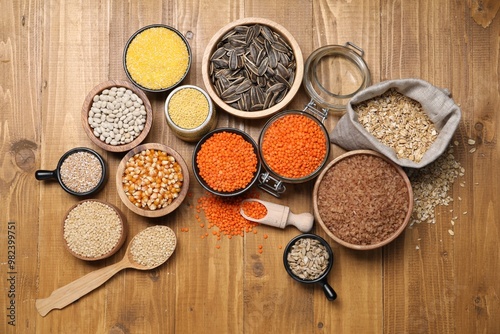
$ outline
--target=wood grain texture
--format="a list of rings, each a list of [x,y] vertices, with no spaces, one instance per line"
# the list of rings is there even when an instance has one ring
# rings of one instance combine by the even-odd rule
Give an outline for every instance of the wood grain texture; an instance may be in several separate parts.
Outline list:
[[[500,160],[498,140],[500,93],[500,21],[497,1],[399,1],[377,0],[345,1],[316,0],[310,1],[223,0],[216,3],[204,0],[100,1],[0,1],[0,200],[0,278],[3,282],[0,297],[0,332],[7,333],[414,333],[500,333],[499,275],[500,269],[500,188],[497,169]],[[218,240],[207,227],[199,227],[196,206],[204,191],[191,176],[189,193],[180,207],[163,218],[138,217],[121,202],[113,181],[95,196],[116,206],[125,216],[129,226],[127,244],[136,233],[153,224],[166,224],[177,232],[177,249],[167,263],[151,271],[126,270],[71,305],[41,317],[35,308],[35,300],[93,271],[114,264],[126,255],[124,248],[106,260],[91,263],[78,260],[65,250],[59,225],[66,211],[80,199],[65,193],[57,183],[40,183],[33,178],[36,169],[53,169],[64,152],[79,145],[95,148],[107,161],[112,181],[123,153],[109,153],[94,146],[81,127],[81,106],[89,91],[104,80],[126,80],[122,60],[123,48],[130,35],[147,24],[158,23],[170,24],[186,36],[194,53],[190,72],[183,82],[203,87],[201,61],[208,42],[221,27],[244,16],[268,18],[287,28],[301,47],[304,59],[320,46],[350,42],[362,47],[374,83],[389,79],[417,77],[449,90],[464,115],[453,140],[458,143],[453,154],[466,171],[451,188],[452,204],[436,209],[436,223],[410,226],[398,239],[381,249],[364,252],[347,249],[335,243],[315,224],[312,231],[329,241],[336,258],[328,280],[339,296],[335,302],[328,302],[319,286],[303,286],[289,277],[283,267],[282,254],[286,243],[299,232],[292,226],[282,230],[262,225],[256,234]],[[191,168],[194,143],[185,143],[170,132],[163,111],[166,93],[147,93],[153,110],[153,125],[144,142],[159,142],[175,149]],[[312,212],[313,181],[302,184],[288,184],[285,194],[278,200],[262,192],[260,198],[288,206],[292,212]],[[220,111],[218,125],[240,128],[257,140],[265,120],[243,120]],[[8,267],[8,221],[16,223],[15,275]],[[7,308],[11,300],[6,283],[11,274],[15,276],[15,327],[8,324]],[[288,109],[302,109],[310,99],[301,88]],[[331,132],[339,117],[329,117],[324,124]],[[341,148],[332,145],[330,160],[344,152]],[[468,139],[474,139],[476,151],[471,153]]]

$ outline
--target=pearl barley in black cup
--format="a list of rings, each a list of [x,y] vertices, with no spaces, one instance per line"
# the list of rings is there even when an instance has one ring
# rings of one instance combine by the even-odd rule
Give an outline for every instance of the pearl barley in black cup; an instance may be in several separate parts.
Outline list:
[[[67,192],[76,196],[84,196],[96,193],[104,183],[106,178],[106,166],[104,160],[98,153],[91,149],[83,147],[78,147],[67,152],[61,157],[55,170],[40,170],[36,171],[35,176],[37,180],[45,180],[56,179],[62,188]]]

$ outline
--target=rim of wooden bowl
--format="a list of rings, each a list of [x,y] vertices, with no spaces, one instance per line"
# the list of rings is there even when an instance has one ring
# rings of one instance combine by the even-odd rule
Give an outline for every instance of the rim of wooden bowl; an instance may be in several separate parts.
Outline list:
[[[88,137],[94,144],[103,149],[110,152],[123,152],[128,151],[141,143],[147,136],[151,128],[153,119],[151,103],[145,93],[130,82],[122,80],[109,80],[96,85],[87,95],[82,106],[81,119],[83,128]],[[124,87],[131,90],[134,93],[143,101],[146,112],[146,122],[139,136],[129,143],[115,146],[106,143],[102,141],[94,135],[93,131],[88,122],[88,114],[92,105],[94,96],[100,93],[104,90],[115,86],[118,87]]]
[[[414,198],[411,183],[408,177],[402,168],[378,152],[370,150],[353,150],[339,156],[330,162],[323,170],[316,180],[313,191],[313,197],[314,215],[324,232],[336,242],[348,248],[358,250],[369,250],[379,248],[388,244],[398,237],[406,228],[410,220],[413,209],[413,200]],[[340,161],[345,159],[354,155],[372,155],[380,158],[387,162],[396,169],[398,173],[403,179],[406,185],[409,197],[409,206],[404,220],[400,227],[388,238],[378,243],[367,245],[359,245],[348,243],[331,232],[323,221],[319,213],[318,204],[318,190],[324,176],[328,170]]]
[[[65,247],[71,255],[79,259],[87,261],[96,261],[108,258],[115,254],[123,245],[126,239],[128,233],[126,224],[126,220],[125,216],[121,213],[119,209],[110,203],[102,200],[96,199],[85,199],[73,205],[66,213],[63,220],[62,225],[62,238],[64,242]],[[69,247],[65,238],[64,237],[64,230],[65,222],[70,212],[78,206],[85,202],[98,202],[103,204],[109,207],[114,210],[117,214],[120,220],[122,228],[121,236],[114,248],[109,252],[98,257],[87,257],[80,255],[76,253]]]
[[[283,110],[291,101],[295,96],[301,86],[304,74],[304,63],[301,48],[295,39],[288,30],[281,25],[268,19],[251,17],[237,20],[230,23],[222,27],[212,38],[206,47],[202,61],[202,77],[206,90],[216,105],[228,113],[238,117],[249,119],[255,119],[264,118]],[[296,70],[294,83],[286,95],[281,102],[267,109],[259,111],[242,111],[232,107],[225,103],[217,94],[210,79],[209,70],[210,58],[215,50],[218,42],[228,31],[239,25],[251,25],[256,23],[268,26],[274,31],[278,33],[285,39],[292,49],[296,60]]]
[[[147,144],[142,144],[132,149],[123,157],[118,166],[116,176],[116,185],[118,194],[123,203],[132,211],[140,216],[152,218],[161,217],[170,213],[180,206],[188,192],[190,179],[189,176],[189,171],[186,163],[182,156],[176,151],[170,147],[159,143],[145,143]],[[161,150],[174,157],[181,167],[184,179],[181,190],[178,197],[168,206],[157,210],[148,210],[137,207],[130,201],[123,190],[122,183],[122,178],[127,161],[134,155],[148,149]]]

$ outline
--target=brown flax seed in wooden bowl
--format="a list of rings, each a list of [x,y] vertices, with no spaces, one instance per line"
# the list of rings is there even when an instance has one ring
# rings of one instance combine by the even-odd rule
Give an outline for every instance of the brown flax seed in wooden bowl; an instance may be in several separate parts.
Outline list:
[[[250,119],[255,119],[267,117],[285,108],[291,101],[301,86],[304,73],[304,67],[302,53],[300,47],[294,38],[284,27],[273,21],[261,18],[243,18],[230,23],[223,27],[212,37],[205,50],[202,62],[202,75],[206,90],[214,102],[222,109],[235,116]]]
[[[124,204],[133,212],[144,217],[159,217],[167,215],[179,207],[186,196],[189,188],[189,173],[187,165],[181,155],[173,149],[165,145],[157,143],[148,143],[137,146],[126,154],[119,164],[116,176],[116,183],[118,195]]]
[[[381,247],[392,241],[404,231],[410,219],[413,207],[413,195],[410,181],[402,168],[378,153],[370,150],[357,150],[348,152],[338,157],[329,163],[318,177],[315,184],[313,194],[314,214],[321,227],[330,237],[340,244],[346,247],[359,250],[366,250]]]
[[[88,94],[83,104],[81,118],[83,127],[87,135],[94,144],[107,151],[114,152],[126,152],[140,144],[146,137],[151,129],[152,121],[152,108],[149,100],[144,92],[127,81],[115,80],[109,80],[94,87]]]

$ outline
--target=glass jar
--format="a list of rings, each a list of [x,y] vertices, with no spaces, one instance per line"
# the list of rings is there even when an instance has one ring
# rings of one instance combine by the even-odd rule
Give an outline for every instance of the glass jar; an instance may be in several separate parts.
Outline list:
[[[315,109],[315,112],[320,112],[326,118],[328,111],[336,115],[343,115],[346,110],[346,106],[349,100],[357,93],[371,84],[371,75],[367,65],[363,58],[364,52],[361,48],[348,41],[345,45],[330,45],[322,47],[314,51],[306,60],[303,81],[303,85],[311,99],[311,101],[308,106]]]
[[[285,183],[301,183],[306,182],[316,177],[321,171],[323,167],[327,162],[330,151],[330,147],[329,134],[323,123],[317,117],[306,111],[292,110],[286,110],[275,115],[267,121],[262,130],[259,137],[259,153],[261,162],[265,170],[259,177],[259,187],[274,196],[279,197],[286,189]],[[278,122],[283,121],[286,116],[302,116],[304,121],[311,121],[318,126],[324,140],[324,147],[316,147],[324,152],[320,158],[313,156],[307,154],[306,146],[311,145],[316,145],[316,138],[306,138],[305,142],[301,143],[303,145],[297,153],[293,163],[300,161],[307,165],[311,163],[315,164],[315,168],[303,175],[296,177],[285,175],[272,166],[270,159],[271,152],[265,152],[264,143],[266,139],[266,135],[271,127]],[[278,138],[276,147],[280,150],[288,145],[292,144],[286,136],[282,136]],[[295,132],[299,129],[290,127],[289,131]],[[280,163],[285,163],[289,164],[284,158]],[[285,150],[290,149],[295,150],[289,146]],[[294,168],[290,164],[290,168]]]
[[[183,85],[173,90],[168,96],[165,103],[165,114],[167,123],[174,134],[179,138],[188,142],[195,142],[201,139],[206,134],[215,128],[217,123],[217,115],[212,101],[207,93],[202,89],[193,85]],[[199,109],[197,110],[196,104],[193,98],[185,99],[185,97],[181,97],[177,104],[182,101],[182,110],[175,110],[176,117],[174,117],[174,111],[171,104],[172,99],[175,98],[176,94],[188,92],[184,89],[191,89],[196,91],[195,95],[198,99],[202,95],[200,102],[207,102],[208,106],[208,114],[200,116]],[[197,124],[194,126],[186,125],[189,123]],[[174,119],[179,116],[181,121]]]

